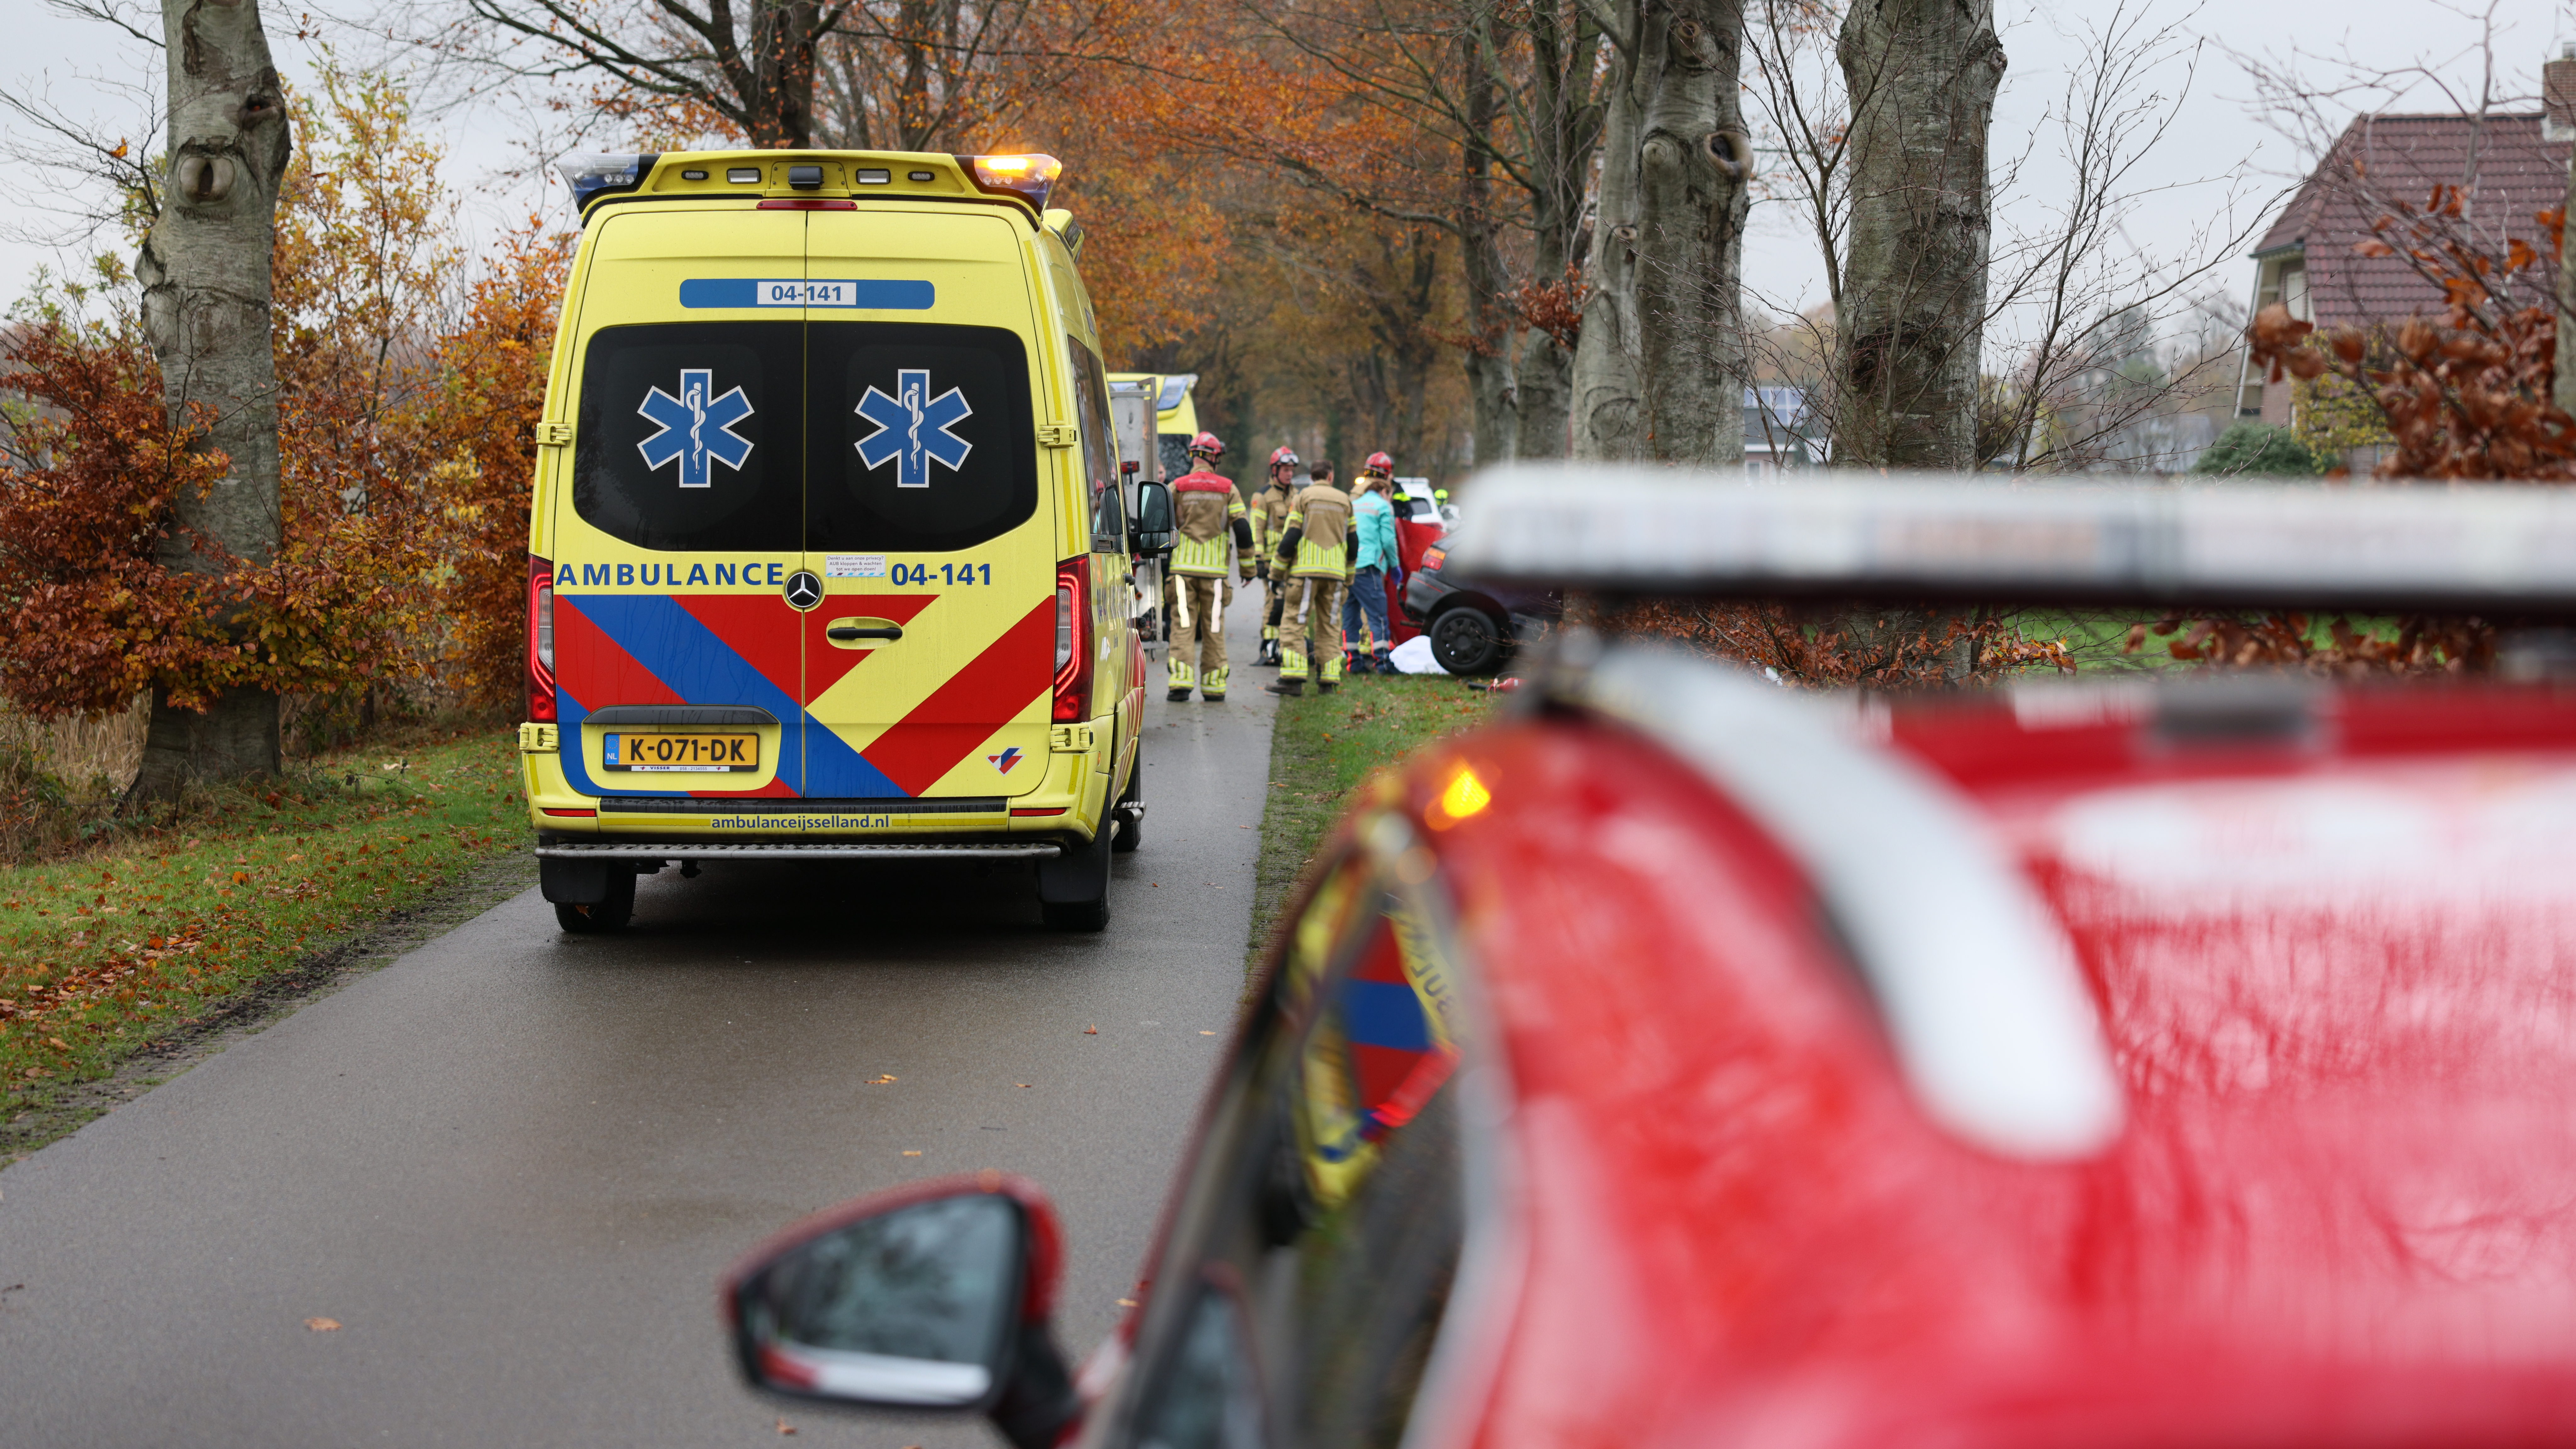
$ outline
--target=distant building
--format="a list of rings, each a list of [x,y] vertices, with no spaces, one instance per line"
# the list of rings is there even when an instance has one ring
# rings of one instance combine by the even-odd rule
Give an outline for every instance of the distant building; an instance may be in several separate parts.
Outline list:
[[[2535,213],[2563,204],[2576,137],[2576,45],[2544,67],[2544,109],[2520,113],[2367,115],[2355,119],[2282,210],[2256,246],[2255,312],[2276,303],[2322,328],[2391,326],[2409,317],[2437,315],[2446,303],[2442,290],[2417,272],[2404,256],[2359,256],[2353,248],[2374,235],[2370,224],[2398,203],[2422,209],[2437,184],[2459,187],[2463,194],[2462,237],[2483,252],[2501,257],[2516,237],[2543,251],[2549,243]],[[2248,358],[2240,364],[2234,415],[2280,426],[2293,423],[2290,383],[2269,384]]]
[[[1750,479],[1761,482],[1783,472],[1814,465],[1822,461],[1826,451],[1822,440],[1812,436],[1814,421],[1807,391],[1801,387],[1775,386],[1744,387],[1744,443],[1746,471]]]

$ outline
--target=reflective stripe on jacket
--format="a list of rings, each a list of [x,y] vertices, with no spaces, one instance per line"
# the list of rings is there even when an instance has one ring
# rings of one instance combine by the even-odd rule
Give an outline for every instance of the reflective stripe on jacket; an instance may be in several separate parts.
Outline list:
[[[1329,483],[1317,483],[1297,493],[1285,522],[1286,532],[1281,544],[1283,556],[1290,538],[1297,543],[1293,559],[1284,558],[1291,576],[1348,579],[1351,505],[1348,495]]]
[[[1183,575],[1220,576],[1228,572],[1227,534],[1234,531],[1249,550],[1250,536],[1244,507],[1231,481],[1211,471],[1195,471],[1173,481],[1172,488],[1178,531],[1169,567],[1172,572]]]
[[[1257,496],[1252,505],[1251,524],[1255,540],[1256,552],[1264,558],[1275,553],[1285,532],[1285,519],[1292,505],[1295,490],[1274,482]]]

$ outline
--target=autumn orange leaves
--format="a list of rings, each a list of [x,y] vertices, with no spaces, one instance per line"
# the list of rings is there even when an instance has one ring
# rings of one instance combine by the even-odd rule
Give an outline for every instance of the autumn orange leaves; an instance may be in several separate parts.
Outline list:
[[[2543,255],[2517,237],[2500,258],[2465,244],[2439,222],[2458,216],[2463,203],[2458,187],[2436,186],[2422,208],[2398,207],[2379,216],[2354,250],[2369,257],[2403,257],[2419,275],[2441,287],[2446,306],[2438,317],[2410,317],[2389,328],[2342,327],[2317,336],[2314,325],[2277,303],[2260,311],[2248,328],[2249,358],[2275,382],[2288,378],[2359,399],[2379,414],[2393,443],[2378,462],[2378,474],[2393,478],[2576,482],[2576,420],[2550,402],[2555,369],[2556,311],[2509,284],[2546,271]],[[2566,217],[2554,207],[2536,216],[2555,251]]]
[[[9,414],[0,471],[0,563],[13,585],[0,593],[0,695],[35,716],[116,712],[149,689],[189,708],[230,689],[326,693],[438,669],[463,695],[497,703],[514,691],[517,590],[524,549],[529,424],[540,400],[567,248],[532,221],[500,239],[481,268],[470,268],[434,163],[399,91],[382,79],[327,74],[320,93],[297,99],[299,146],[282,195],[274,279],[283,546],[273,559],[234,559],[173,523],[174,499],[220,486],[231,465],[221,452],[200,451],[209,418],[164,416],[160,374],[129,309],[85,314],[79,293],[38,299],[31,319],[0,340],[0,389],[28,402]],[[176,565],[188,552],[228,566],[218,575]]]

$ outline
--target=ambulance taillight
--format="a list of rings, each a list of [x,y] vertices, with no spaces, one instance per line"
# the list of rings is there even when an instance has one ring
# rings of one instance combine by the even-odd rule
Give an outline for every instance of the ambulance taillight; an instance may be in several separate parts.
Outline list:
[[[554,668],[553,573],[549,560],[531,556],[529,572],[527,674],[528,720],[549,723],[557,719],[556,685]]]
[[[1052,720],[1056,722],[1081,722],[1090,719],[1093,670],[1089,608],[1089,554],[1061,562],[1057,577],[1057,618]]]

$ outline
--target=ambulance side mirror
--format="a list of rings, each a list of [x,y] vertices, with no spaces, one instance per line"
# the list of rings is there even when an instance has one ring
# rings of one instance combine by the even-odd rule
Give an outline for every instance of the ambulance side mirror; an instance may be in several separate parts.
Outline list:
[[[1131,535],[1131,552],[1140,557],[1160,557],[1171,552],[1174,527],[1172,505],[1168,484],[1147,481],[1138,483],[1135,520]]]

